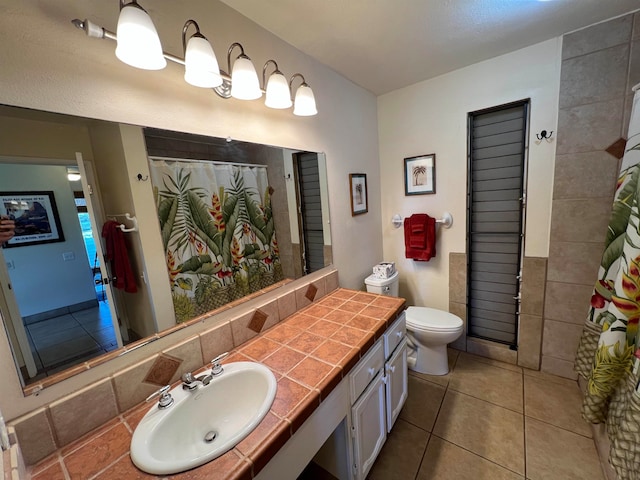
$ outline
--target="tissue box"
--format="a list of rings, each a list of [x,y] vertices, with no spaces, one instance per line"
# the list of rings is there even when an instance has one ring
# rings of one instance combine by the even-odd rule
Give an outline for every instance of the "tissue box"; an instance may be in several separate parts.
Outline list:
[[[395,272],[395,262],[384,262],[379,264],[378,264],[373,267],[373,274],[376,278],[385,279],[391,277]]]

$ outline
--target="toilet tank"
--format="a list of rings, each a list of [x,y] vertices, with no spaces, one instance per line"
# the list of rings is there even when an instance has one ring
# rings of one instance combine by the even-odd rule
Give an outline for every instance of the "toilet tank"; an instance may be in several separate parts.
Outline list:
[[[397,297],[399,294],[399,276],[397,271],[388,278],[382,279],[377,277],[373,274],[369,276],[365,279],[366,288],[368,292],[373,293]]]

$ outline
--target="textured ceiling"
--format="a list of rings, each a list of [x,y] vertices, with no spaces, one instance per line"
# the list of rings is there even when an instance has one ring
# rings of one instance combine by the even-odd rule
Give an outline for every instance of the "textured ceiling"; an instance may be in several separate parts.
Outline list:
[[[221,0],[231,7],[300,50],[335,70],[355,83],[378,95],[537,43],[640,8],[640,0],[321,0]]]

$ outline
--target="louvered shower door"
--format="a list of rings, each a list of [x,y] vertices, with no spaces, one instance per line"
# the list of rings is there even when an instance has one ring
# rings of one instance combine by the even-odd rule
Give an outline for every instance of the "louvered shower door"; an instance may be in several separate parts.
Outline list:
[[[520,274],[523,237],[524,181],[526,149],[526,128],[528,101],[469,114],[468,247],[468,291],[467,314],[469,335],[503,343],[516,347],[519,306]]]

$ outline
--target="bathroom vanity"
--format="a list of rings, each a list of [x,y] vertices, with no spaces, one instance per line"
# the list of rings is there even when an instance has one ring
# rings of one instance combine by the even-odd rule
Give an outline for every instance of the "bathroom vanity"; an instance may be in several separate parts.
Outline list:
[[[277,378],[277,393],[269,413],[250,435],[225,454],[198,468],[179,474],[179,478],[272,479],[296,479],[312,458],[339,479],[364,479],[384,442],[407,395],[406,351],[404,339],[404,299],[338,288],[234,349],[224,363],[239,361],[258,361],[271,369]],[[34,480],[51,468],[61,466],[79,478],[90,478],[99,473],[106,478],[130,478],[141,473],[133,465],[128,454],[131,436],[141,418],[153,405],[146,403],[135,407],[83,439],[56,452],[32,468]],[[95,451],[107,452],[96,457]]]

